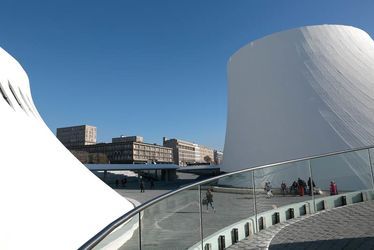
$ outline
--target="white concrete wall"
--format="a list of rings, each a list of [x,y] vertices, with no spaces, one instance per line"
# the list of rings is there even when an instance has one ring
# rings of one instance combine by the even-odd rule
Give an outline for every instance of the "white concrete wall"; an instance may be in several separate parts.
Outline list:
[[[0,170],[1,174],[0,189],[0,249],[76,249],[110,223],[132,208],[132,204],[110,188],[94,175],[84,166],[59,142],[40,117],[33,103],[27,75],[17,61],[0,48],[0,84],[5,93],[9,97],[12,107],[6,102],[0,93]],[[9,88],[8,81],[11,83],[25,111],[18,105]],[[21,96],[20,91],[25,96],[24,100]],[[51,95],[58,95],[58,93],[51,93]]]
[[[353,27],[337,25],[321,25],[294,29],[274,34],[252,42],[242,48],[231,57],[228,63],[228,118],[222,171],[231,171],[271,163],[364,146],[374,144],[374,43],[370,36],[362,30]]]

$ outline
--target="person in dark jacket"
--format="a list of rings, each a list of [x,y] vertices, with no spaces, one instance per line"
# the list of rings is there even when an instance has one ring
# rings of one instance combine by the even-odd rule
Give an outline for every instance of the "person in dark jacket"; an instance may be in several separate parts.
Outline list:
[[[143,192],[144,192],[144,183],[142,179],[140,182],[140,191]]]
[[[209,187],[206,193],[206,201],[207,211],[209,207],[209,204],[215,213],[215,209],[213,203],[213,198],[212,189],[210,188]]]
[[[308,187],[309,195],[312,195],[312,191],[315,187],[314,179],[312,182],[311,177],[309,177],[308,182]]]

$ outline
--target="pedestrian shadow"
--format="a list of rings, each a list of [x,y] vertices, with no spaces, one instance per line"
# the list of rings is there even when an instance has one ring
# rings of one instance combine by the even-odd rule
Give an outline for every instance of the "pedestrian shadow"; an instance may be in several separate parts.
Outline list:
[[[247,196],[249,197],[238,197],[235,199],[240,200],[245,200],[243,199],[248,200],[253,200],[253,197],[251,196]]]

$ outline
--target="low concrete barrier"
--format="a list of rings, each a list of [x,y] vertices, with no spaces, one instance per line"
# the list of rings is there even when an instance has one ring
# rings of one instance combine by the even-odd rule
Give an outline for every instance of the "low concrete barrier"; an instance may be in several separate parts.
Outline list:
[[[307,214],[314,213],[324,210],[355,203],[371,200],[374,200],[374,190],[364,190],[362,191],[350,192],[337,195],[329,196],[308,200],[303,202],[295,203],[276,208],[247,218],[237,222],[219,230],[213,234],[203,239],[204,247],[208,247],[208,249],[215,250],[219,249],[218,241],[223,239],[226,247],[232,245],[232,230],[237,228],[237,240],[240,241],[247,237],[271,226],[294,218],[300,217]],[[201,241],[188,249],[201,249]],[[218,192],[223,191],[228,191],[229,188],[214,188],[214,190]],[[260,221],[262,225],[260,229]],[[225,237],[218,238],[223,235]]]

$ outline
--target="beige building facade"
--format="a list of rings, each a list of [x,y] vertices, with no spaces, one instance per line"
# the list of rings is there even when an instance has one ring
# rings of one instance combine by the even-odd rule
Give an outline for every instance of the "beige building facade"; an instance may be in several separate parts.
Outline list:
[[[163,146],[173,148],[173,163],[181,166],[185,166],[195,164],[199,164],[213,163],[214,159],[214,153],[213,149],[195,143],[173,138],[171,139],[164,137],[163,140]]]
[[[110,163],[173,163],[173,150],[170,148],[162,146],[156,144],[144,143],[143,141],[143,137],[137,136],[130,136],[128,137],[123,137],[113,138],[111,143],[100,143],[92,145],[72,146],[67,148],[73,151],[82,151],[90,153],[102,153],[106,155]]]
[[[66,127],[61,128],[57,128],[56,136],[61,142],[63,144],[67,147],[73,146],[88,145],[96,144],[97,128],[93,126],[87,125],[82,125],[78,126]]]
[[[201,163],[213,163],[214,161],[214,150],[202,145],[197,145],[196,148],[195,153],[196,151],[196,162]]]
[[[109,164],[110,162],[105,154],[101,153],[89,153],[85,151],[76,151],[72,150],[71,152],[81,163],[86,164]]]
[[[191,163],[195,163],[196,161],[195,144],[190,142],[177,139],[173,138],[174,139],[168,139],[164,137],[163,140],[163,146],[170,148],[173,150],[173,163],[181,166],[185,166]]]

